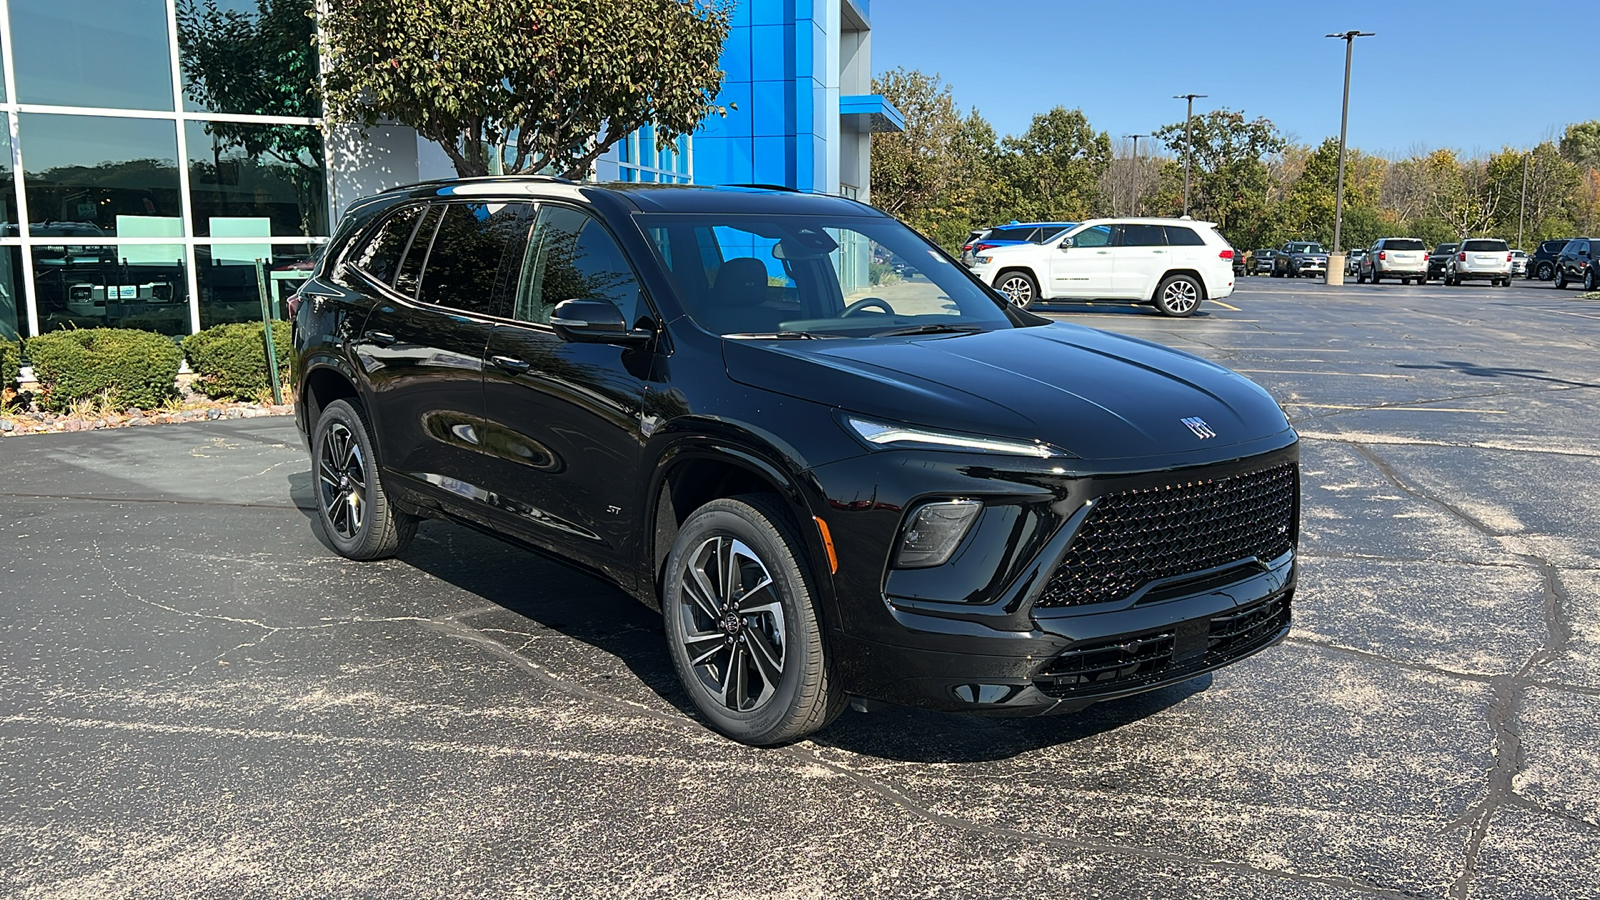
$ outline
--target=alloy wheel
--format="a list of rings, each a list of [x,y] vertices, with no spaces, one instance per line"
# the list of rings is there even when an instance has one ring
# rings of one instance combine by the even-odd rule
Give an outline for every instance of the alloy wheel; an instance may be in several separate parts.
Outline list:
[[[679,578],[681,594],[689,601],[680,605],[685,653],[699,686],[728,710],[747,714],[765,707],[772,699],[782,679],[787,659],[788,638],[782,605],[768,568],[747,544],[731,537],[720,535],[704,540],[693,552]]]
[[[1012,275],[1002,281],[999,289],[1014,305],[1026,307],[1033,299],[1033,287],[1027,279],[1019,275]]]
[[[358,535],[366,520],[368,473],[359,442],[343,423],[333,423],[324,434],[318,456],[318,481],[326,523],[343,539],[352,540]]]
[[[1199,292],[1197,286],[1192,282],[1185,279],[1176,279],[1167,284],[1163,289],[1161,300],[1163,308],[1174,314],[1182,315],[1192,311],[1199,303]]]

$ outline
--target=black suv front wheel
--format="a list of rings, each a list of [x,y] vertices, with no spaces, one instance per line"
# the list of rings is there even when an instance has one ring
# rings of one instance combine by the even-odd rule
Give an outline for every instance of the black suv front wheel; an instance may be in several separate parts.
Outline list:
[[[382,486],[368,429],[359,410],[344,399],[330,402],[317,420],[313,442],[314,484],[322,530],[335,550],[347,558],[366,561],[390,557],[404,551],[414,536],[418,519],[393,507]]]
[[[678,675],[700,713],[717,730],[742,743],[761,746],[792,742],[825,726],[843,711],[845,699],[832,672],[807,579],[801,565],[801,547],[778,503],[762,494],[711,501],[691,514],[680,529],[667,561],[661,597],[669,650]]]

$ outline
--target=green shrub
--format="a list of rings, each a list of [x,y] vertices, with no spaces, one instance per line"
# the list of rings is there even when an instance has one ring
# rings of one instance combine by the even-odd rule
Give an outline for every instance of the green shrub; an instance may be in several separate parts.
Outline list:
[[[265,364],[266,354],[263,328],[260,322],[217,325],[184,338],[181,345],[197,378],[195,388],[213,399],[256,401],[270,390]],[[287,380],[291,333],[289,322],[274,321],[273,336],[280,381]]]
[[[170,338],[156,333],[128,329],[94,328],[59,330],[26,340],[26,349],[39,385],[39,403],[48,410],[65,413],[79,399],[103,399],[108,407],[119,409],[131,407],[153,408],[178,396],[174,381],[183,355]]]
[[[0,391],[16,389],[16,380],[19,376],[20,362],[20,344],[0,338]]]

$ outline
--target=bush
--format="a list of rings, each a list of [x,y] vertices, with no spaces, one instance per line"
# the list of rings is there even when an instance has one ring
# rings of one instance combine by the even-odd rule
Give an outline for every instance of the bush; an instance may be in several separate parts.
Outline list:
[[[0,338],[0,392],[17,389],[16,380],[19,376],[20,366],[20,344]]]
[[[271,390],[265,366],[266,354],[263,326],[259,321],[214,326],[182,339],[182,347],[197,378],[195,388],[213,399],[256,401]],[[274,321],[273,337],[279,372],[280,383],[287,380],[291,333],[289,322]]]
[[[103,398],[107,406],[115,409],[156,407],[178,396],[175,381],[182,354],[170,338],[151,332],[127,329],[97,328],[55,331],[26,340],[27,353],[40,388],[37,401],[45,410],[67,412],[77,400]]]

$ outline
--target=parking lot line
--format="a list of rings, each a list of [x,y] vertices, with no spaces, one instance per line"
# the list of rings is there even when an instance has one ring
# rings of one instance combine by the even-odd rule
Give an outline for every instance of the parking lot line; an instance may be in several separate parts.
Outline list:
[[[1309,403],[1294,401],[1286,401],[1285,405],[1324,409],[1382,411],[1386,410],[1461,413],[1506,414],[1507,410],[1494,410],[1459,408],[1408,406],[1367,406]]]
[[[1211,303],[1233,311],[1241,311],[1240,308],[1231,305],[1222,301],[1213,299],[1214,300],[1210,300]]]
[[[1414,376],[1399,374],[1347,373],[1311,373],[1295,370],[1269,370],[1234,368],[1235,372],[1254,374],[1285,374],[1292,375],[1315,374],[1319,377],[1334,377],[1339,376],[1362,377],[1393,379],[1408,379]]]

